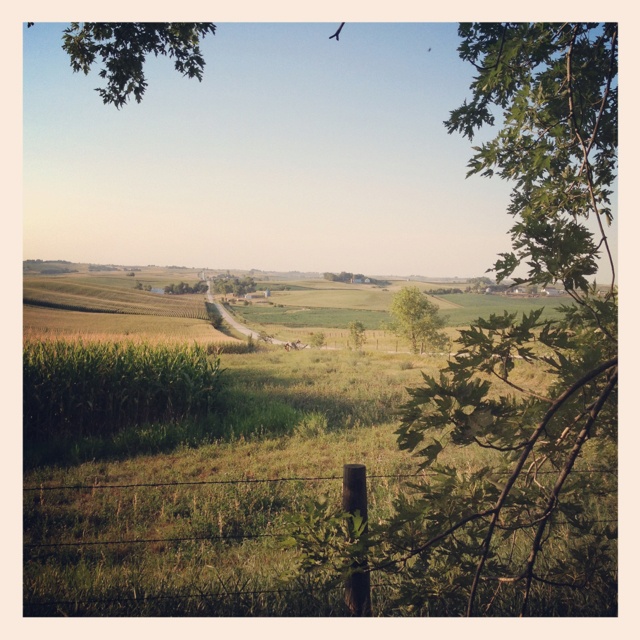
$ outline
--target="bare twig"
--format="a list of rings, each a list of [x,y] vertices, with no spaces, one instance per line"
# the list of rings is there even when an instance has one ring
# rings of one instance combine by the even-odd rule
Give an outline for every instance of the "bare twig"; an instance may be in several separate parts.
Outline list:
[[[345,22],[342,22],[337,30],[333,35],[329,37],[329,39],[333,39],[334,37],[338,42],[339,40],[339,36],[341,31],[345,24]]]
[[[579,128],[575,112],[573,83],[572,78],[572,56],[574,44],[578,34],[575,27],[567,55],[567,69],[569,114],[575,133],[583,152],[583,160],[579,174],[586,168],[585,174],[591,202],[596,218],[612,272],[612,278],[611,291],[615,284],[615,267],[611,252],[601,219],[602,215],[598,207],[594,194],[590,163],[588,157],[594,145],[609,94],[614,73],[614,65],[617,42],[617,30],[613,35],[611,47],[610,69],[602,98],[599,112],[588,144],[586,144]]]
[[[530,390],[523,387],[517,385],[510,380],[505,376],[503,376],[497,372],[494,368],[491,368],[491,373],[503,382],[511,387],[516,390],[530,397],[549,403],[553,402],[551,398],[537,394]]]
[[[536,559],[541,547],[542,537],[547,527],[547,523],[557,504],[559,495],[566,480],[569,475],[593,424],[596,420],[601,409],[617,384],[617,365],[608,383],[602,391],[583,428],[577,437],[574,445],[557,480],[547,504],[544,517],[539,524],[528,561],[526,571],[527,581],[524,599],[521,611],[521,616],[525,615],[529,598],[531,583],[534,577],[533,571]]]
[[[474,603],[482,572],[488,556],[491,542],[501,511],[512,488],[518,478],[531,451],[553,417],[570,397],[591,380],[613,367],[617,367],[618,358],[616,357],[601,364],[574,383],[560,395],[548,410],[528,441],[511,475],[508,479],[494,508],[489,511],[493,513],[488,531],[483,542],[484,549],[477,567],[468,601],[467,612],[468,618],[472,615]]]

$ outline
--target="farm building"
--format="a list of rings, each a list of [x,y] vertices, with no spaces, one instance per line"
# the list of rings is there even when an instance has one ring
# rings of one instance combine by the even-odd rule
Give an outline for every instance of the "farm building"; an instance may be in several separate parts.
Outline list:
[[[556,296],[564,294],[564,290],[551,286],[547,286],[541,291],[544,293],[548,296]]]

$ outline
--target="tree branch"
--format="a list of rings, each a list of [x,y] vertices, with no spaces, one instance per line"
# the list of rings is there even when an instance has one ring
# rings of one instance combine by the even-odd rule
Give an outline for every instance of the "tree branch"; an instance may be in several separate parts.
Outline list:
[[[526,461],[534,446],[552,418],[570,397],[587,383],[599,375],[617,365],[618,358],[616,357],[603,363],[583,376],[573,384],[560,396],[556,400],[546,413],[529,440],[519,459],[513,472],[507,481],[497,502],[492,510],[493,514],[488,531],[483,542],[484,551],[478,564],[468,601],[467,612],[468,617],[472,616],[474,602],[482,572],[487,559],[491,542],[501,511],[512,488],[519,476]]]
[[[583,153],[583,160],[578,175],[586,169],[585,174],[591,202],[605,247],[612,272],[612,278],[611,291],[615,284],[615,268],[611,252],[602,222],[601,216],[593,190],[593,181],[591,173],[591,166],[588,157],[595,142],[611,87],[617,40],[617,30],[613,35],[611,47],[611,55],[609,71],[607,82],[602,98],[600,108],[588,145],[586,143],[580,131],[575,113],[572,62],[573,47],[578,34],[576,26],[573,32],[567,55],[567,69],[568,91],[569,115],[577,138]]]
[[[603,406],[617,384],[618,375],[616,366],[610,379],[598,398],[583,428],[577,437],[574,445],[557,480],[547,504],[544,516],[538,527],[527,564],[527,581],[524,599],[521,611],[521,617],[525,615],[529,599],[531,583],[534,576],[533,572],[536,559],[541,547],[541,540],[549,519],[557,504],[559,495],[566,480],[569,475],[587,437]]]
[[[329,39],[333,39],[334,37],[338,42],[339,40],[339,36],[341,31],[345,24],[345,22],[342,22],[337,30],[333,35],[329,37]]]
[[[495,369],[491,368],[491,373],[504,383],[516,390],[530,397],[549,403],[553,402],[550,398],[537,394],[532,391],[519,386],[514,383],[506,377],[499,374]]]

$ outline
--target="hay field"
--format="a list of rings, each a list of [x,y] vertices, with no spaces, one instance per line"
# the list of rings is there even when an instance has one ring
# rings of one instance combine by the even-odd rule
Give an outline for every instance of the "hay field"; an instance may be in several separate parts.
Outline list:
[[[150,315],[112,314],[72,311],[25,305],[23,309],[23,331],[25,337],[68,336],[73,337],[85,336],[96,340],[101,339],[117,340],[122,339],[134,339],[172,341],[195,341],[201,343],[239,341],[215,329],[206,321],[196,319]]]
[[[374,311],[388,311],[392,298],[404,286],[415,286],[424,291],[429,291],[446,285],[399,280],[393,282],[387,286],[367,285],[357,285],[319,280],[311,281],[284,283],[271,283],[277,286],[289,286],[290,290],[272,290],[271,297],[274,304],[298,307],[365,310]],[[455,308],[457,305],[452,301],[430,295],[429,299],[441,309]],[[266,289],[270,283],[261,283]]]
[[[167,270],[154,269],[148,273],[143,272],[135,278],[128,277],[123,273],[75,273],[56,276],[25,275],[23,286],[23,330],[25,337],[67,336],[76,337],[85,336],[94,339],[131,339],[177,341],[193,341],[203,343],[240,342],[212,327],[203,295],[162,295],[134,288],[138,281],[159,288],[169,283],[184,280]],[[192,273],[190,280],[198,280]]]

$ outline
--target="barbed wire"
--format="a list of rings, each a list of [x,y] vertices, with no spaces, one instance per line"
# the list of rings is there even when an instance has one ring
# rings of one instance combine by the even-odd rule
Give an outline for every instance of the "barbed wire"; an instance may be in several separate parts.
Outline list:
[[[70,542],[34,543],[27,543],[23,544],[23,549],[28,550],[43,549],[65,547],[74,547],[79,548],[93,546],[126,545],[129,544],[150,544],[207,541],[234,540],[248,540],[266,538],[285,538],[289,537],[290,533],[264,533],[258,534],[218,535],[194,536],[171,538],[147,538],[115,540],[78,541]],[[605,524],[618,523],[618,519],[612,518],[610,519],[599,519],[590,521],[591,524]],[[567,520],[555,522],[558,525],[570,525],[574,523]]]
[[[146,483],[108,484],[84,484],[24,487],[23,492],[33,492],[63,490],[100,490],[138,488],[151,488],[185,486],[220,485],[249,484],[286,482],[295,482],[332,481],[343,480],[343,476],[320,476],[316,477],[294,476],[283,478],[268,478],[256,479],[252,478],[240,479],[192,481],[181,481]],[[401,479],[412,478],[416,480],[423,478],[425,472],[440,473],[436,470],[424,470],[419,474],[373,474],[367,475],[367,479]],[[573,470],[572,473],[589,473],[618,474],[618,469],[588,469],[584,470]],[[543,470],[534,472],[538,475],[557,474],[557,471]],[[508,474],[512,472],[505,471],[498,473]]]
[[[285,537],[289,534],[274,534],[264,533],[263,534],[219,535],[196,536],[172,538],[155,538],[112,540],[80,541],[72,542],[36,543],[24,543],[23,548],[28,549],[60,547],[75,547],[124,544],[147,544],[177,542],[196,541],[222,540],[231,539],[254,539],[270,537]]]
[[[27,487],[23,488],[25,492],[58,490],[107,489],[132,488],[147,488],[181,486],[214,485],[250,484],[265,483],[270,483],[294,481],[311,481],[342,480],[342,476],[326,476],[322,477],[298,477],[253,479],[253,478],[226,480],[196,481],[180,481],[149,483],[111,484],[97,484],[89,485],[85,484]]]
[[[25,562],[42,562],[42,558],[59,554],[54,550],[62,548],[74,548],[81,552],[82,548],[115,545],[173,544],[188,542],[210,542],[230,540],[246,540],[270,538],[287,538],[289,533],[270,533],[188,536],[168,538],[139,538],[115,540],[86,540],[66,542],[26,543],[22,547],[26,553]],[[103,490],[218,485],[245,485],[269,483],[334,481],[343,480],[342,475],[330,476],[295,476],[280,478],[253,478],[134,483],[110,484],[75,484],[48,486],[32,486],[23,488],[24,492],[62,491],[69,490]],[[133,603],[141,604],[147,602],[167,600],[214,599],[233,597],[281,594],[299,592],[299,589],[280,589],[264,589],[214,592],[193,594],[157,595],[110,598],[91,598],[83,600],[56,600],[24,602],[24,608],[61,607],[73,607]],[[419,473],[401,474],[375,474],[367,475],[367,479],[375,480],[379,479],[398,480],[411,479],[415,481],[428,480],[427,475],[441,473],[436,469],[425,469]],[[590,474],[618,474],[618,469],[600,468],[602,469],[575,469],[573,473]],[[398,586],[391,583],[372,583],[371,588],[391,588]],[[557,470],[541,470],[533,473],[538,475],[557,474]],[[590,521],[594,523],[617,523],[617,519],[598,520]],[[572,525],[567,521],[555,523],[562,525]],[[37,551],[48,549],[53,551],[41,553]],[[499,472],[508,475],[509,471]]]

